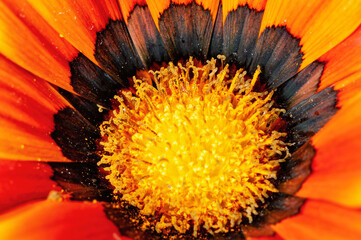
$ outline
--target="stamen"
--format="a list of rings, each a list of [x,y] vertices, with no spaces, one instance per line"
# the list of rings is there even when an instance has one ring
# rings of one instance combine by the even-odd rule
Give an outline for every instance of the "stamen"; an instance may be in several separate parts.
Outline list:
[[[174,229],[180,233],[191,231],[196,237],[202,227],[210,233],[227,232],[237,225],[244,223],[252,223],[254,215],[258,215],[258,210],[271,194],[278,191],[272,182],[276,178],[280,163],[289,156],[288,144],[282,141],[286,134],[276,130],[278,116],[286,110],[273,107],[272,92],[253,92],[254,87],[261,72],[259,66],[251,79],[247,79],[246,73],[240,68],[231,79],[228,65],[223,66],[224,56],[220,56],[223,65],[217,69],[215,58],[202,67],[191,58],[185,65],[170,63],[167,68],[162,68],[158,71],[150,71],[155,87],[140,79],[134,78],[135,96],[130,92],[123,92],[114,98],[119,102],[119,107],[113,111],[111,118],[100,126],[102,138],[100,143],[104,150],[100,164],[106,164],[109,172],[108,179],[115,188],[114,192],[130,204],[139,208],[141,214],[152,217],[155,221],[154,229],[159,233]],[[144,226],[149,227],[150,223],[146,222]]]

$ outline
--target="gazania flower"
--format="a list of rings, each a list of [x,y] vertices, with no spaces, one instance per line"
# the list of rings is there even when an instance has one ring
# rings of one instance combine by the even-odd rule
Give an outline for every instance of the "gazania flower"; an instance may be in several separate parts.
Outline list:
[[[2,0],[0,4],[0,141],[0,239],[159,239],[163,238],[272,239],[361,239],[361,120],[361,2],[356,0],[300,1],[254,0],[221,1],[213,0],[106,0],[102,1],[80,0],[34,0],[22,1]]]

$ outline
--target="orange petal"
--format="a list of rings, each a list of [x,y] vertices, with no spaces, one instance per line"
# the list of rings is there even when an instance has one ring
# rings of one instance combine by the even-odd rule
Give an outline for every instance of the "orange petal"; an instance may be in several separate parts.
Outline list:
[[[204,59],[207,55],[213,29],[217,14],[219,4],[219,0],[147,0],[147,2],[151,14],[163,40],[165,46],[170,56],[173,60],[177,60],[191,56]]]
[[[38,239],[50,239],[54,240],[73,239],[102,240],[117,239],[129,239],[120,235],[116,227],[106,218],[102,204],[98,203],[82,202],[57,202],[48,200],[25,205],[0,217],[0,238],[4,240],[23,239],[33,240]]]
[[[0,118],[0,158],[6,159],[25,160],[48,161],[68,161],[62,154],[60,149],[49,135],[54,126],[53,119],[53,114],[69,104],[44,80],[38,78],[22,69],[0,55]]]
[[[6,4],[10,11],[14,13],[16,20],[23,24],[25,31],[18,31],[16,35],[10,30],[4,34],[11,35],[8,39],[12,48],[13,55],[7,54],[9,50],[7,47],[4,52],[7,57],[23,67],[53,84],[68,90],[73,93],[76,92],[81,95],[98,103],[105,94],[104,93],[114,91],[115,88],[110,88],[104,89],[109,86],[114,87],[113,80],[98,67],[82,54],[63,38],[36,12],[28,2],[24,1],[16,1],[6,0]],[[36,47],[27,42],[32,39],[26,34],[32,34],[33,37],[44,51],[38,56]],[[113,98],[114,93],[105,99]],[[26,49],[22,46],[30,46]]]
[[[94,51],[97,32],[105,28],[111,18],[113,20],[121,19],[121,14],[116,0],[93,1],[85,0],[77,0],[79,1],[67,0],[62,1],[54,0],[29,0],[30,3],[40,14],[57,32],[71,43],[75,47],[92,61],[96,62],[93,55]]]
[[[8,0],[0,2],[1,13],[0,11],[0,49],[1,53],[11,60],[29,71],[54,84],[70,91],[72,91],[70,84],[70,71],[68,63],[77,53],[76,49],[63,39],[60,38],[58,33],[51,27],[48,24],[26,1],[13,1]]]
[[[297,0],[299,1],[290,0],[282,1],[276,0],[267,1],[261,28],[262,33],[266,27],[277,26],[286,26],[291,34],[301,39],[302,51],[304,54],[304,60],[300,68],[302,69],[342,41],[352,33],[361,23],[361,2],[357,0],[331,0],[327,1],[321,0],[316,0],[311,2],[308,0]]]
[[[361,120],[361,92],[338,111],[334,116],[312,139],[313,144],[316,150],[316,154],[312,163],[312,173],[306,180],[297,195],[303,197],[317,199],[321,199],[349,206],[361,207]]]
[[[361,86],[361,64],[360,60],[361,50],[361,26],[359,26],[357,30],[350,36],[328,52],[319,59],[319,61],[327,62],[326,63],[322,76],[319,88],[319,91],[331,85],[333,85],[336,90],[339,90],[338,99],[339,100],[338,105],[341,106],[349,99],[353,97],[355,93],[360,92]]]
[[[356,240],[361,239],[361,212],[357,210],[345,208],[325,202],[310,200],[305,203],[300,214],[294,216],[286,219],[273,227],[278,234],[285,239],[290,240],[302,239],[315,240],[325,239],[330,240],[340,240],[338,239]]]
[[[0,160],[0,208],[0,212],[4,211],[29,201],[35,200],[46,199],[46,198],[51,190],[55,190],[60,191],[61,189],[50,178],[54,173],[48,164],[37,162],[9,161]]]

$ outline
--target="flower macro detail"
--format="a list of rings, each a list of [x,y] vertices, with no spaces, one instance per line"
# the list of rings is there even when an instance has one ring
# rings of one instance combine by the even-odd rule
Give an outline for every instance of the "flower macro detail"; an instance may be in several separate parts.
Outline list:
[[[313,1],[273,0],[36,0],[20,1],[2,0],[0,4],[0,179],[0,239],[257,239],[261,240],[302,239],[361,239],[361,190],[360,185],[361,111],[361,2],[356,0],[317,0]]]
[[[195,238],[201,227],[212,233],[227,232],[247,218],[248,223],[253,223],[253,215],[257,215],[259,207],[264,204],[270,193],[279,191],[271,181],[276,180],[280,162],[285,161],[289,156],[287,145],[281,139],[287,134],[278,132],[275,126],[279,117],[285,110],[274,108],[271,100],[273,92],[255,93],[253,89],[260,73],[259,67],[251,79],[245,80],[246,72],[240,69],[228,80],[229,71],[228,64],[218,72],[215,58],[202,67],[197,67],[191,57],[185,64],[171,65],[151,73],[155,87],[139,79],[134,79],[137,98],[130,91],[115,97],[119,102],[119,106],[110,119],[100,126],[103,139],[100,143],[105,151],[99,164],[110,165],[104,169],[110,172],[107,177],[117,193],[121,194],[120,198],[139,208],[141,214],[151,216],[159,215],[156,223],[145,221],[145,225],[153,226],[158,233],[170,227],[183,234],[191,228]]]

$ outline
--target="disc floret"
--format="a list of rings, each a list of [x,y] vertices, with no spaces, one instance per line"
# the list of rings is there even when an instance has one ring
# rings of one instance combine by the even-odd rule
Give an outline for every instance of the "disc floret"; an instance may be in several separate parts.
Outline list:
[[[231,78],[228,65],[218,67],[215,58],[203,65],[190,59],[184,65],[171,63],[158,71],[150,71],[154,86],[147,81],[133,77],[135,92],[123,92],[114,98],[119,102],[119,106],[112,112],[112,116],[100,126],[102,138],[100,143],[104,150],[99,164],[106,164],[109,172],[108,179],[122,199],[139,208],[141,214],[157,218],[154,228],[159,233],[173,228],[180,233],[191,231],[195,237],[202,227],[210,233],[227,232],[233,227],[242,223],[251,223],[258,210],[272,192],[278,192],[272,181],[276,179],[280,162],[284,161],[289,155],[287,144],[281,140],[287,135],[276,130],[279,115],[286,110],[273,107],[272,92],[253,92],[260,71],[259,67],[251,78],[247,79],[246,72],[239,68]]]

